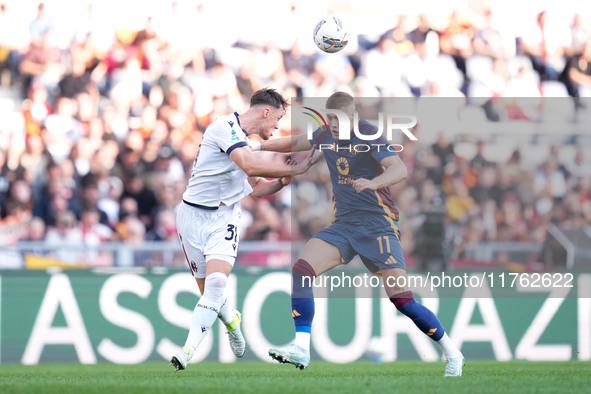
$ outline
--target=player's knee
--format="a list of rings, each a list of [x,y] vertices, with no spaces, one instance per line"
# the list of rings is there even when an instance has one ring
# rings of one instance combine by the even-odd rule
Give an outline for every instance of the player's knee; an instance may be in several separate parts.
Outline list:
[[[292,268],[292,298],[300,298],[313,297],[313,293],[312,286],[314,279],[316,276],[315,270],[313,268],[307,261],[303,259],[299,259],[296,263]]]
[[[405,291],[395,294],[394,296],[390,297],[390,301],[394,304],[396,308],[402,312],[401,308],[402,308],[409,303],[414,300],[414,297],[412,291]]]
[[[223,295],[227,281],[227,276],[220,272],[214,272],[207,276],[205,280],[205,293],[212,296],[223,296]]]
[[[312,279],[316,277],[316,274],[314,269],[307,261],[303,259],[299,259],[296,263],[292,268],[292,275],[294,274],[298,274],[304,276],[306,276],[312,278]]]

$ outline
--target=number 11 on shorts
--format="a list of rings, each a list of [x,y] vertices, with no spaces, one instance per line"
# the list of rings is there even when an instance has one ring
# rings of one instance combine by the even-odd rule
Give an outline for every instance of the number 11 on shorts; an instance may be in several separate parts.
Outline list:
[[[387,251],[387,253],[391,253],[390,243],[389,240],[389,236],[385,235],[377,238],[379,245],[381,255],[382,254],[384,253],[382,239],[383,239],[386,245]]]

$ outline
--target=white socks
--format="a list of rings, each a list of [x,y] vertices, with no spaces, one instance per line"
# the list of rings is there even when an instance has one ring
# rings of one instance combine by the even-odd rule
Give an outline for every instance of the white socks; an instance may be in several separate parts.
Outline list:
[[[218,316],[221,321],[226,327],[231,325],[233,323],[234,317],[232,311],[228,305],[227,299],[224,299],[222,306],[220,308]]]
[[[215,272],[206,277],[205,283],[205,290],[203,295],[200,299],[194,310],[189,333],[186,344],[191,350],[193,354],[217,318],[224,301],[224,291],[227,281],[227,276],[219,272]]]
[[[296,334],[294,343],[304,350],[309,351],[310,347],[310,342],[311,334],[306,332],[297,332],[294,334]]]
[[[440,346],[440,347],[446,359],[451,358],[453,358],[458,356],[462,353],[455,346],[450,339],[447,334],[448,333],[444,333],[444,334],[440,340],[435,342]]]

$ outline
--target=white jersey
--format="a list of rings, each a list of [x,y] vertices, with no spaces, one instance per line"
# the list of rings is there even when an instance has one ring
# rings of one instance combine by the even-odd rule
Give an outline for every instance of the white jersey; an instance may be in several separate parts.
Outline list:
[[[248,134],[241,128],[237,112],[217,118],[209,125],[204,134],[200,148],[196,156],[187,188],[183,196],[184,201],[204,207],[216,208],[222,203],[229,206],[251,193],[252,189],[247,179],[247,175],[229,156],[233,150],[247,145]]]

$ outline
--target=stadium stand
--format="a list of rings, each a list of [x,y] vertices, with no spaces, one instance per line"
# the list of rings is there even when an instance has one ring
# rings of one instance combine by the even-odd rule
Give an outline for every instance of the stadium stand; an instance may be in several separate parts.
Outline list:
[[[265,35],[209,37],[207,33],[209,4],[183,9],[174,1],[134,30],[107,22],[107,13],[97,13],[90,4],[74,27],[63,25],[40,5],[34,18],[25,18],[35,10],[2,5],[0,20],[0,245],[41,251],[34,254],[72,264],[82,260],[89,266],[130,265],[184,265],[177,252],[161,252],[155,260],[148,247],[139,247],[144,241],[175,242],[174,213],[180,201],[202,133],[212,120],[231,111],[243,111],[253,90],[266,86],[278,87],[286,96],[327,96],[339,89],[361,96],[405,97],[405,105],[421,114],[423,98],[436,97],[449,105],[457,126],[442,130],[438,121],[426,119],[417,127],[419,142],[406,144],[401,156],[410,171],[407,184],[391,188],[401,215],[402,244],[408,253],[416,249],[416,236],[433,201],[441,197],[445,203],[445,239],[454,259],[474,259],[477,245],[492,243],[522,242],[524,253],[509,259],[531,264],[540,258],[529,250],[540,250],[550,224],[583,229],[591,226],[591,138],[584,128],[591,117],[591,105],[584,104],[590,90],[587,80],[577,79],[569,70],[591,55],[591,44],[580,44],[574,35],[553,46],[548,58],[535,55],[545,45],[539,38],[549,31],[570,31],[568,24],[539,25],[536,18],[524,24],[522,37],[490,21],[490,9],[460,17],[455,12],[444,21],[410,14],[377,34],[360,34],[340,55],[321,54],[294,33],[271,41]],[[242,239],[275,242],[300,241],[330,223],[330,186],[320,164],[318,170],[305,175],[276,195],[258,200],[250,196],[243,201]],[[246,248],[239,265],[286,266],[290,259],[284,248],[271,257]],[[286,27],[306,18],[296,4],[282,7]],[[56,245],[74,243],[88,247],[82,256],[60,256]],[[25,258],[14,257],[1,260],[0,268],[24,265]],[[276,135],[292,134],[289,113]],[[395,67],[390,79],[384,79],[383,67]],[[443,96],[462,99],[458,107]],[[287,156],[276,154],[273,160],[284,161]]]

